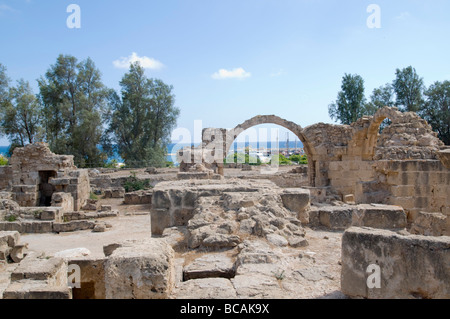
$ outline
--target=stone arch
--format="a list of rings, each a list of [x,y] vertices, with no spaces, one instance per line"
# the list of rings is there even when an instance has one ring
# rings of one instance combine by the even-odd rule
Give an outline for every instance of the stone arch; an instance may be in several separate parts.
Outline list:
[[[366,135],[365,144],[363,150],[362,158],[368,160],[372,160],[375,154],[375,149],[380,135],[379,133],[380,127],[382,123],[385,119],[390,119],[392,122],[397,121],[398,118],[402,116],[403,113],[396,108],[390,107],[385,107],[378,110],[372,118],[368,127]]]
[[[234,128],[226,131],[226,139],[224,151],[225,156],[236,138],[243,132],[248,129],[255,126],[265,124],[273,124],[278,125],[285,128],[295,134],[303,144],[304,150],[308,158],[308,162],[309,176],[311,186],[314,186],[315,182],[315,163],[314,159],[316,154],[314,149],[311,144],[308,140],[303,133],[303,130],[301,126],[291,121],[289,121],[275,115],[260,115],[252,118],[238,125]]]
[[[243,123],[238,125],[233,129],[227,131],[227,140],[226,144],[228,148],[230,147],[239,134],[252,127],[263,124],[275,124],[283,127],[287,129],[296,135],[300,140],[303,143],[305,152],[309,156],[314,156],[313,149],[303,133],[303,130],[301,126],[293,122],[286,120],[274,115],[260,115],[248,120]]]
[[[387,159],[391,160],[420,159],[436,159],[438,150],[443,146],[443,142],[437,137],[437,133],[433,131],[430,125],[415,112],[400,112],[397,108],[391,107],[384,107],[376,112],[371,121],[368,127],[362,157],[367,160],[374,160]],[[391,120],[391,124],[384,130],[390,130],[379,135],[379,128],[381,124],[387,118]],[[380,144],[378,142],[381,137]]]

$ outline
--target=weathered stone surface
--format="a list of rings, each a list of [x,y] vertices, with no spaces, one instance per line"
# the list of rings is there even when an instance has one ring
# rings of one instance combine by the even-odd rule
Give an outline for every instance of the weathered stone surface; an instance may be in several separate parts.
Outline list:
[[[30,280],[24,280],[20,281],[16,281],[10,284],[3,294],[3,299],[12,299],[16,300],[21,299],[36,299],[40,300],[45,299],[72,299],[72,292],[70,288],[66,286],[50,286],[46,281]]]
[[[48,259],[44,258],[39,258],[34,255],[30,254],[23,260],[21,262],[11,275],[11,281],[31,280],[40,281],[44,281],[51,286],[66,286],[67,282],[67,265],[62,258],[52,258]]]
[[[310,213],[310,222],[311,226],[323,226],[331,229],[344,230],[352,226],[361,226],[384,229],[404,229],[407,225],[406,215],[402,207],[397,206],[374,204],[360,204],[361,205],[329,206],[323,206],[315,208]]]
[[[0,231],[0,246],[2,245],[6,245],[10,247],[14,247],[18,243],[20,239],[20,235],[19,232],[15,231]]]
[[[95,226],[95,222],[85,220],[81,220],[79,221],[72,221],[65,223],[53,223],[53,232],[59,233],[62,232],[71,232],[75,231],[93,229]]]
[[[342,207],[330,206],[328,207],[319,208],[319,220],[321,225],[331,229],[342,230],[349,228],[352,224],[353,207]]]
[[[152,202],[153,190],[141,190],[139,191],[132,192],[124,194],[124,204],[131,205],[147,204],[151,204]]]
[[[272,233],[274,238],[281,236],[286,238],[299,236],[304,238],[304,232],[301,226],[301,221],[296,218],[296,214],[285,208],[282,202],[281,195],[284,191],[268,180],[228,180],[227,182],[211,181],[198,181],[167,183],[158,184],[154,190],[152,212],[152,234],[162,234],[166,228],[174,226],[187,226],[188,233],[186,237],[188,247],[192,249],[203,247],[214,250],[236,247],[241,241],[241,236],[249,234],[264,237]],[[304,242],[303,238],[297,241],[293,240],[294,245]],[[283,245],[288,245],[289,241],[283,239]]]
[[[435,213],[419,212],[418,217],[414,222],[410,230],[409,231],[413,234],[429,236],[440,236],[444,235],[446,236],[450,236],[450,218],[440,213]]]
[[[122,187],[112,187],[114,188],[105,189],[104,192],[104,198],[124,198],[125,194],[125,189]]]
[[[106,262],[105,267],[105,278],[106,292],[105,294],[107,299],[156,299],[167,298],[172,290],[174,282],[174,264],[173,262],[174,254],[173,250],[165,240],[157,239],[149,239],[141,241],[130,241],[122,243],[121,247],[115,249]]]
[[[105,299],[105,276],[104,269],[106,260],[102,258],[92,258],[83,256],[83,258],[70,258],[69,265],[76,265],[80,267],[80,284],[81,288],[74,287],[72,290],[73,298],[76,299]]]
[[[65,193],[60,192],[56,193],[53,193],[52,198],[51,206],[56,207],[60,207],[62,213],[66,212],[73,211],[74,207],[74,200],[72,194],[68,193]]]
[[[309,216],[306,211],[309,207],[310,203],[310,192],[308,189],[294,188],[284,189],[284,191],[281,195],[282,200],[285,207],[293,212],[297,213],[297,217],[303,224],[307,224],[309,221]]]
[[[228,256],[222,253],[217,253],[215,254],[207,254],[194,260],[193,262],[183,268],[183,280],[185,281],[193,279],[208,278],[218,277],[225,278],[231,278],[235,276],[235,271],[234,260]]]
[[[275,234],[268,234],[266,237],[269,242],[276,246],[283,247],[288,246],[289,243],[287,239],[282,236]]]
[[[225,278],[203,278],[199,279],[195,279],[180,283],[175,295],[176,299],[234,299],[237,297],[236,292],[230,280]]]
[[[363,205],[358,205],[357,212],[354,212],[353,217],[352,225],[357,226],[362,226],[375,228],[388,229],[405,228],[407,224],[406,215],[402,207],[389,205],[365,204],[361,204]],[[357,214],[359,216],[355,218]],[[357,221],[354,219],[360,219]]]
[[[58,252],[54,254],[54,257],[59,258],[61,258],[67,260],[75,259],[85,257],[90,255],[92,253],[86,248],[73,248],[75,249],[70,249]]]
[[[445,236],[439,237],[428,237],[415,235],[403,236],[387,230],[382,230],[352,227],[344,233],[342,241],[342,265],[341,284],[342,292],[349,296],[368,298],[441,298],[446,299],[450,298],[450,237]],[[370,265],[378,265],[380,270],[380,288],[368,288],[367,283],[369,274],[367,270]]]

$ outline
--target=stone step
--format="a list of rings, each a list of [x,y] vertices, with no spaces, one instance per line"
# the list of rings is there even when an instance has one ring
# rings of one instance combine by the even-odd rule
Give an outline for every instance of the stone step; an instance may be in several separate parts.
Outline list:
[[[225,254],[221,253],[214,254],[208,254],[198,258],[183,268],[183,281],[194,279],[207,278],[233,278],[235,275],[236,269],[234,260],[230,257]]]
[[[44,281],[51,286],[67,286],[67,271],[68,273],[67,265],[62,258],[45,258],[39,257],[34,253],[29,254],[11,274],[11,282],[26,280],[40,281]]]
[[[3,299],[72,299],[72,291],[70,287],[66,286],[52,286],[48,285],[46,281],[26,280],[22,280],[20,281],[12,282],[8,287],[3,293]]]

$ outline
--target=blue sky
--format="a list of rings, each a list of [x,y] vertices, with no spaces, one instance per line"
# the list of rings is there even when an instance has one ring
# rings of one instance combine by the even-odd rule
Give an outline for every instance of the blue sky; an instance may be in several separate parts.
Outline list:
[[[21,78],[29,80],[37,93],[36,79],[43,75],[60,53],[74,55],[80,60],[91,57],[102,72],[105,85],[119,90],[119,81],[128,69],[120,67],[122,62],[133,55],[147,64],[146,74],[173,85],[177,105],[181,110],[177,126],[193,131],[195,120],[202,120],[203,127],[216,127],[231,128],[258,114],[274,114],[295,122],[304,127],[318,122],[333,123],[328,114],[328,105],[335,100],[345,73],[359,74],[364,78],[367,98],[373,89],[393,80],[396,69],[412,65],[424,79],[426,85],[450,78],[450,18],[450,0],[347,1],[325,0],[183,0],[176,1],[104,0],[0,0],[0,62],[7,67],[9,77],[15,81]],[[69,29],[65,23],[69,15],[66,10],[71,3],[79,5],[81,12],[81,29]],[[366,22],[371,13],[366,12],[369,4],[377,4],[381,10],[381,28],[369,28]],[[8,142],[3,138],[0,145],[4,145]]]

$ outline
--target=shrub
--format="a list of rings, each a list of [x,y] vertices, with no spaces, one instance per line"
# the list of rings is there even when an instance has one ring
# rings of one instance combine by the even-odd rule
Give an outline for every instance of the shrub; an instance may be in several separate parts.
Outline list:
[[[91,192],[90,195],[90,199],[93,200],[98,200],[98,197],[95,193]]]
[[[5,216],[5,221],[10,222],[15,222],[17,219],[18,218],[14,215],[8,215],[10,216]]]
[[[2,155],[0,155],[0,166],[5,166],[9,164],[7,163],[9,163],[7,158]]]
[[[150,184],[150,180],[148,179],[142,180],[137,178],[135,172],[132,172],[130,176],[125,182],[123,187],[127,193],[135,191],[147,189],[152,188]]]
[[[251,165],[258,166],[262,164],[260,159],[249,155],[250,154],[239,153],[235,153],[227,156],[227,157],[224,161],[224,163],[232,163],[247,164]]]
[[[289,160],[295,162],[299,164],[308,164],[307,156],[305,155],[293,155],[289,157]]]

